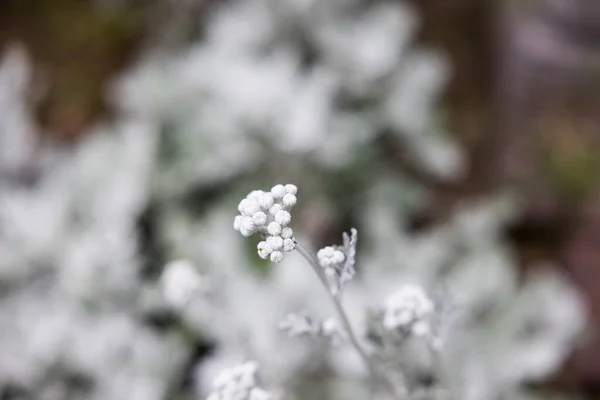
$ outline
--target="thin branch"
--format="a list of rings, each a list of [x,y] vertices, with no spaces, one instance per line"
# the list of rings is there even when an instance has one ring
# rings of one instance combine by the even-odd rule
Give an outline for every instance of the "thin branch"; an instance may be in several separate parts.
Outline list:
[[[332,301],[351,342],[352,345],[363,360],[368,368],[372,376],[378,376],[382,377],[394,397],[398,399],[407,398],[406,388],[401,389],[395,386],[383,367],[378,369],[379,365],[373,362],[361,345],[358,340],[347,315],[341,304],[339,297],[331,292],[324,274],[316,258],[296,241],[296,248],[299,252],[309,263],[323,285]]]

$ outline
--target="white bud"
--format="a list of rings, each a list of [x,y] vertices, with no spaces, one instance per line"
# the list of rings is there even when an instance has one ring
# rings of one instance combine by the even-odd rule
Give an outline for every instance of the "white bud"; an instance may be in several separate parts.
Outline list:
[[[292,228],[288,227],[283,227],[281,231],[281,232],[280,236],[285,239],[289,239],[293,238],[293,232]]]
[[[296,245],[295,244],[294,240],[289,238],[287,238],[283,240],[283,250],[287,252],[292,251],[294,250]]]
[[[257,247],[258,251],[258,254],[261,258],[266,259],[269,257],[273,250],[272,249],[265,241],[262,241],[258,243]]]
[[[281,234],[282,230],[282,228],[280,224],[274,221],[270,223],[267,228],[269,234],[274,236],[278,236]]]
[[[289,193],[285,195],[282,200],[283,205],[288,208],[291,208],[296,204],[297,200],[296,196],[293,194],[292,194]]]
[[[245,204],[244,213],[245,211],[246,215],[251,216],[260,211],[260,207],[259,203],[255,200],[248,200]]]
[[[275,221],[278,223],[283,226],[287,226],[291,221],[291,215],[288,211],[280,210],[275,216]]]
[[[271,190],[271,193],[273,196],[275,200],[281,199],[286,194],[286,190],[284,186],[280,184],[277,184],[279,185],[275,185]]]
[[[252,200],[254,200],[258,201],[259,197],[265,192],[261,190],[254,190],[248,194],[246,198]]]
[[[269,210],[269,214],[270,214],[274,217],[277,213],[283,209],[282,205],[278,203],[275,203]]]
[[[265,225],[267,221],[267,217],[265,213],[261,211],[257,212],[252,216],[252,218],[257,227],[259,227]]]
[[[263,210],[268,210],[274,203],[274,199],[272,194],[268,193],[264,193],[258,198],[258,202],[260,206]]]
[[[246,198],[244,199],[242,199],[238,205],[238,210],[241,214],[246,215],[245,212],[247,205],[248,201],[250,201]]]
[[[256,230],[256,225],[252,218],[252,217],[247,216],[242,218],[242,227],[243,229],[251,234]]]
[[[283,253],[280,251],[273,251],[270,256],[270,260],[275,263],[278,263],[282,261],[283,259]]]
[[[239,231],[242,225],[243,216],[239,215],[237,215],[234,219],[234,221],[233,226],[236,231]]]
[[[289,194],[296,195],[297,193],[297,188],[295,185],[291,184],[286,184],[285,187],[286,192]]]
[[[272,236],[268,237],[266,242],[269,247],[274,250],[278,251],[282,249],[284,243],[284,239],[279,236]]]

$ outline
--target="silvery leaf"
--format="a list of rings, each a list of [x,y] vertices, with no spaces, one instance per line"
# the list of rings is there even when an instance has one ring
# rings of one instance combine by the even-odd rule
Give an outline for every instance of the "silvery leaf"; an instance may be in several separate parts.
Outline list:
[[[340,285],[343,289],[343,286],[355,276],[355,261],[357,238],[357,231],[354,227],[351,230],[351,235],[348,235],[348,233],[344,232],[343,237],[343,246],[342,250],[344,253],[346,258],[344,263],[340,272]]]

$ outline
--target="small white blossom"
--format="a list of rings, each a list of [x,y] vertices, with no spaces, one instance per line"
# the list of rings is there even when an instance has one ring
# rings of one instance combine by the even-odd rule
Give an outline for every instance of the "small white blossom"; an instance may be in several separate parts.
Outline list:
[[[268,210],[274,203],[274,199],[272,194],[268,193],[263,193],[258,199],[260,206],[263,210]]]
[[[273,251],[270,256],[270,260],[275,263],[278,263],[282,261],[283,259],[283,253],[280,251]]]
[[[275,216],[275,221],[281,225],[282,226],[287,226],[291,221],[291,214],[284,210],[280,210]]]
[[[249,236],[256,232],[257,226],[252,217],[248,216],[247,216],[242,219],[242,227],[241,225],[240,232],[245,236]]]
[[[270,235],[278,236],[281,235],[282,231],[282,228],[280,224],[274,221],[268,225],[268,226],[267,230]]]
[[[242,210],[242,214],[249,216],[253,216],[256,212],[260,211],[261,208],[259,204],[256,200],[252,199],[244,199],[246,200],[242,200],[243,204]]]
[[[274,217],[277,213],[283,209],[283,206],[279,203],[275,203],[269,210],[269,214]]]
[[[273,196],[275,200],[279,200],[283,198],[284,197],[286,193],[286,189],[283,185],[279,184],[277,185],[276,185],[271,189],[271,193]]]
[[[289,252],[294,250],[296,246],[296,244],[294,240],[289,238],[287,238],[283,240],[283,249],[284,251]]]
[[[244,198],[246,199],[242,199],[238,205],[238,210],[242,215],[246,215],[246,205],[249,200],[247,199],[249,198]]]
[[[296,195],[297,193],[297,188],[295,185],[291,184],[286,184],[285,187],[286,192],[289,194]]]
[[[254,190],[248,194],[247,199],[254,200],[258,200],[261,195],[265,193],[264,191],[260,190]]]
[[[237,215],[234,220],[234,224],[233,225],[235,230],[239,231],[242,225],[243,216],[241,215]]]
[[[256,212],[252,217],[253,220],[256,226],[263,226],[267,221],[267,217],[265,213],[263,212]]]
[[[293,194],[288,193],[283,197],[282,202],[284,207],[288,208],[288,209],[292,207],[296,204],[297,200],[296,196]]]
[[[257,247],[259,256],[264,259],[268,259],[273,250],[272,249],[267,243],[266,241],[262,241],[258,243]]]
[[[287,227],[283,227],[280,234],[282,238],[287,239],[292,239],[293,237],[293,231],[291,228]]]
[[[161,281],[164,298],[172,305],[178,307],[185,306],[196,295],[203,290],[205,286],[201,276],[192,262],[188,260],[178,260],[168,263],[165,267],[161,277]]]
[[[396,331],[398,330],[407,331],[417,336],[422,336],[427,335],[430,331],[430,318],[434,310],[433,303],[427,296],[421,287],[410,285],[402,288],[391,295],[386,302],[383,317],[383,324],[384,328],[390,331]]]
[[[284,243],[284,239],[279,236],[271,236],[267,238],[266,242],[269,247],[274,250],[281,250],[283,247]]]

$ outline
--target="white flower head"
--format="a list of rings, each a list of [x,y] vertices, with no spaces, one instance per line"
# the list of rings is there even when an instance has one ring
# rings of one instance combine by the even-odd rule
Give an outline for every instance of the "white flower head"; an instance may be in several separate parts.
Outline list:
[[[240,214],[235,217],[233,224],[234,229],[239,231],[245,238],[259,232],[265,240],[259,243],[257,247],[258,254],[261,258],[270,260],[277,263],[283,261],[283,252],[294,251],[296,243],[293,237],[293,230],[288,226],[291,222],[291,209],[296,203],[297,186],[290,184],[285,185],[279,184],[273,187],[270,192],[255,190],[249,193],[238,205],[238,210]]]
[[[168,303],[176,307],[182,307],[189,303],[192,299],[206,288],[206,283],[192,262],[188,260],[183,259],[170,262],[164,268],[161,278],[161,282],[164,296]]]
[[[344,262],[345,256],[343,252],[339,250],[332,246],[328,246],[323,248],[317,252],[317,257],[320,265],[324,268],[332,268],[337,266]]]
[[[383,316],[383,325],[386,330],[391,331],[402,331],[411,333],[417,336],[424,336],[430,333],[430,320],[434,310],[433,302],[429,299],[424,291],[421,287],[413,285],[407,285],[392,294],[386,301]]]

